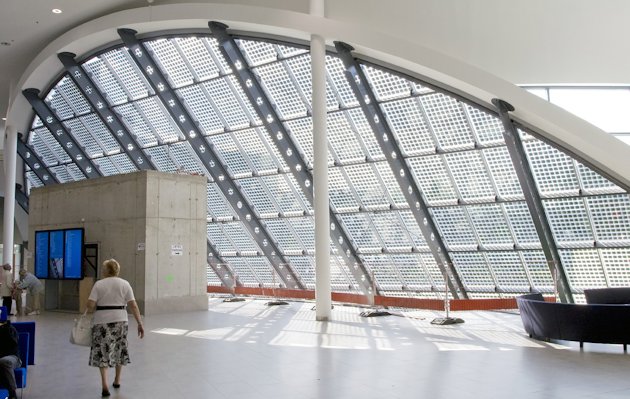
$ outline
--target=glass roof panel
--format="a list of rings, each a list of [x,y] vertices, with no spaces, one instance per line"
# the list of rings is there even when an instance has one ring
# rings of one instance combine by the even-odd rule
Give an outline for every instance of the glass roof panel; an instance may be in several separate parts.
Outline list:
[[[547,293],[552,293],[554,288],[554,283],[549,267],[542,250],[537,251],[521,251],[520,253],[535,289]]]
[[[116,107],[115,111],[119,113],[123,122],[130,133],[134,135],[137,143],[143,148],[150,146],[154,146],[158,144],[158,141],[147,121],[139,111],[135,103],[128,103]]]
[[[407,234],[405,225],[399,217],[397,212],[379,212],[371,215],[373,224],[381,238],[387,249],[394,250],[398,248],[403,248],[408,252],[411,250],[412,244]]]
[[[498,197],[506,199],[524,199],[523,193],[517,176],[512,163],[510,156],[506,147],[498,147],[480,150],[481,151],[490,171],[491,176],[497,191]]]
[[[555,239],[557,243],[566,245],[582,243],[590,246],[594,246],[594,238],[583,198],[570,198],[568,199],[546,200],[543,201],[547,218],[554,234]]]
[[[279,154],[270,154],[267,145],[275,150],[275,145],[269,142],[269,138],[265,130],[258,129],[247,129],[239,131],[233,133],[233,139],[240,144],[242,148],[247,149],[247,157],[253,166],[255,171],[263,174],[273,172],[277,173],[279,166],[283,164],[279,159]]]
[[[333,89],[342,107],[351,107],[358,106],[359,104],[345,76],[345,68],[341,59],[326,55],[326,66],[330,80],[329,83],[332,83]]]
[[[378,249],[379,254],[382,247],[382,244],[371,222],[368,214],[362,214],[356,213],[354,214],[345,214],[338,216],[344,228],[349,234],[354,243],[359,250],[369,252]]]
[[[561,261],[572,289],[583,290],[584,288],[603,287],[607,286],[605,277],[601,262],[599,258],[598,250],[594,249],[575,250],[572,249],[568,250],[559,250]]]
[[[228,262],[239,282],[241,282],[244,286],[249,287],[259,287],[261,283],[260,279],[250,267],[245,257],[241,258],[235,257],[225,257],[224,259]]]
[[[486,247],[501,246],[505,249],[505,246],[513,247],[515,243],[513,239],[505,217],[501,205],[497,204],[492,205],[474,206],[467,206],[466,208],[469,214],[482,246]]]
[[[315,268],[313,258],[308,256],[291,256],[286,257],[297,273],[300,277],[301,282],[305,285],[306,289],[315,290]],[[331,263],[331,268],[333,267]]]
[[[148,97],[150,98],[140,100],[135,103],[147,122],[151,126],[151,130],[164,143],[176,141],[184,137],[181,131],[170,115],[165,109],[158,97]]]
[[[540,242],[537,234],[526,203],[524,202],[514,202],[512,203],[507,203],[503,205],[508,217],[512,229],[516,237],[517,243],[520,245],[526,245],[533,246],[540,249]]]
[[[100,58],[114,71],[126,94],[130,100],[136,100],[144,98],[155,93],[145,79],[133,60],[130,59],[127,48],[123,47],[103,54]]]
[[[250,127],[250,120],[247,113],[243,109],[236,98],[226,78],[222,79],[216,79],[202,83],[202,86],[211,98],[218,109],[221,120],[225,122],[229,130],[241,129]]]
[[[451,181],[447,173],[445,162],[441,155],[434,156],[428,156],[413,158],[409,158],[407,161],[416,182],[423,195],[424,198],[428,205],[449,204],[457,204],[458,198]]]
[[[31,140],[38,154],[47,165],[50,165],[58,163],[67,163],[72,161],[72,160],[50,131],[47,128],[43,127],[42,128],[34,130],[31,135]],[[44,154],[48,155],[49,154],[53,156],[56,160],[55,162],[51,159],[43,156]],[[46,149],[47,149],[51,152],[47,153]],[[42,150],[42,153],[38,152]]]
[[[145,47],[149,49],[157,65],[161,68],[162,72],[168,80],[171,87],[177,88],[194,83],[193,75],[182,58],[176,47],[171,39],[161,38],[161,39],[146,41],[144,43]]]
[[[343,163],[348,162],[365,161],[366,155],[361,145],[357,139],[357,136],[349,122],[344,112],[328,113],[327,122],[328,141],[337,158]]]
[[[294,232],[304,248],[307,250],[309,254],[314,254],[315,250],[315,246],[314,225],[313,217],[298,217],[286,219],[291,226]]]
[[[73,163],[69,163],[71,164],[67,164],[67,170],[70,177],[75,181],[83,180],[87,178],[85,176],[79,167],[75,164]]]
[[[399,213],[400,217],[404,224],[411,240],[416,248],[422,251],[429,251],[428,245],[411,211],[400,211]],[[435,262],[435,260],[432,261]]]
[[[260,79],[261,84],[269,99],[275,106],[281,120],[284,120],[299,117],[303,117],[307,115],[307,109],[302,98],[301,94],[284,66],[283,62],[265,65],[252,70]]]
[[[630,245],[630,199],[627,194],[621,195],[614,195],[598,197],[590,197],[585,199],[592,218],[592,222],[596,237],[599,241],[613,243],[623,243],[623,245]]]
[[[176,172],[178,167],[173,161],[170,156],[168,146],[161,146],[159,147],[152,147],[144,149],[144,152],[150,157],[152,161],[158,169],[163,172]]]
[[[117,168],[121,173],[127,173],[132,172],[137,170],[136,166],[132,162],[126,153],[121,153],[123,154],[118,154],[107,157]]]
[[[408,156],[431,154],[436,152],[436,145],[432,135],[429,131],[424,118],[423,118],[418,100],[414,98],[409,98],[401,100],[381,104],[381,109],[385,113],[389,125],[396,138],[403,155]]]
[[[441,93],[437,93],[428,95],[420,96],[419,100],[425,112],[432,130],[436,137],[440,148],[444,150],[451,150],[469,148],[474,148],[475,142],[469,125],[460,103],[456,100]]]
[[[297,252],[301,252],[305,250],[292,230],[286,219],[266,219],[264,222],[267,230],[275,241],[277,241],[278,245],[283,253],[291,252],[294,254]]]
[[[110,105],[117,105],[129,101],[127,94],[124,90],[117,75],[119,74],[114,75],[112,71],[101,57],[93,57],[82,64],[82,67],[89,73],[91,78],[95,83]]]
[[[75,119],[66,120],[63,123],[67,130],[71,130],[73,136],[84,150],[89,158],[104,156],[104,150],[94,138],[86,126],[83,124],[81,119],[75,118]]]
[[[502,251],[500,252],[487,252],[486,254],[489,264],[493,271],[499,286],[503,291],[514,292],[529,292],[530,284],[521,259],[517,252],[510,252]]]
[[[97,158],[92,160],[94,164],[98,167],[98,170],[105,176],[110,176],[120,174],[120,172],[116,166],[112,163],[111,159],[106,157],[104,158]]]
[[[401,290],[404,284],[394,267],[392,267],[392,262],[389,256],[383,255],[378,256],[364,256],[364,260],[365,264],[374,275],[375,280],[378,282],[378,286],[381,290],[386,291],[397,290],[395,291]]]
[[[389,209],[391,202],[388,195],[387,190],[381,183],[376,172],[371,164],[361,164],[348,166],[342,168],[347,176],[350,183],[356,192],[362,205],[366,207],[376,207],[380,209]]]
[[[184,172],[199,175],[205,175],[205,170],[201,167],[199,159],[196,155],[191,147],[189,142],[181,142],[179,143],[174,143],[168,146],[169,153],[178,166],[178,172]]]
[[[329,174],[328,178],[329,188],[329,195],[330,201],[334,207],[338,212],[358,210],[359,208],[359,204],[344,175],[341,168],[329,168]]]
[[[178,37],[173,39],[174,43],[180,48],[194,76],[200,81],[207,80],[219,76],[219,69],[212,58],[203,41],[196,37]]]
[[[401,98],[410,96],[412,92],[412,89],[409,81],[401,77],[384,70],[365,65],[361,65],[362,69],[365,74],[378,101],[383,101]]]
[[[207,207],[208,211],[212,217],[216,218],[220,218],[224,219],[233,217],[233,213],[224,196],[218,187],[216,183],[207,183]]]
[[[259,178],[248,178],[244,179],[240,179],[239,184],[245,197],[249,203],[253,205],[255,211],[262,217],[278,217],[279,211],[272,200],[271,201],[268,193],[265,188],[261,179]]]
[[[331,265],[331,287],[333,291],[346,292],[350,291],[351,292],[357,290],[357,283],[353,277],[347,271],[347,267],[343,266],[344,262],[342,258],[333,256],[331,256],[330,267]]]
[[[394,268],[396,269],[401,277],[406,291],[420,290],[430,290],[434,285],[432,279],[429,275],[419,255],[415,254],[392,254],[390,257],[393,263]]]
[[[483,252],[456,252],[450,254],[454,265],[462,279],[464,286],[471,291],[481,291],[492,292],[496,290],[496,285],[491,274]]]
[[[120,152],[120,146],[101,119],[96,114],[93,113],[86,115],[79,118],[95,139],[104,150],[106,155]]]
[[[214,151],[220,159],[222,159],[232,177],[247,176],[251,176],[253,171],[243,153],[231,135],[226,133],[220,135],[210,136],[205,139],[214,147]]]
[[[243,52],[250,66],[255,66],[266,63],[277,61],[279,56],[274,44],[260,41],[253,41],[241,39],[236,39],[237,44]]]
[[[357,132],[359,141],[361,142],[370,158],[374,160],[381,160],[385,159],[385,155],[382,152],[381,148],[376,139],[374,132],[364,114],[360,108],[353,108],[345,111],[346,114],[350,116],[350,120],[353,126],[353,130]]]
[[[40,128],[30,132],[29,137],[29,144],[33,149],[45,166],[55,165],[59,162],[54,152],[47,145],[44,139],[43,140],[43,135],[50,134],[47,128]]]
[[[578,174],[582,189],[588,192],[609,193],[620,193],[626,191],[581,163],[576,161]]]
[[[474,130],[473,130],[478,141],[482,145],[489,145],[504,144],[503,134],[504,130],[501,120],[496,116],[487,111],[483,111],[477,108],[464,103],[464,108],[472,124]]]
[[[286,175],[277,175],[273,176],[266,176],[261,179],[271,195],[271,198],[281,212],[286,213],[302,213],[306,211],[296,196],[295,187],[293,190],[290,186]]]
[[[377,173],[386,189],[387,194],[393,201],[396,206],[404,207],[408,207],[407,201],[397,182],[388,162],[377,162],[373,164],[375,166]]]
[[[36,187],[41,187],[44,185],[34,172],[30,171],[27,171],[26,174],[28,186],[27,184],[27,194],[30,194],[30,189]]]
[[[459,207],[448,207],[446,208],[433,208],[429,210],[433,216],[437,226],[440,231],[445,243],[449,249],[454,250],[460,248],[472,250],[477,249],[478,243],[472,231],[472,228],[463,208]]]
[[[614,249],[600,249],[601,258],[603,262],[609,288],[610,287],[626,287],[630,286],[630,268],[628,268],[628,259],[630,259],[630,248],[616,248]]]
[[[246,261],[259,280],[263,283],[264,286],[269,287],[273,286],[278,287],[282,287],[282,280],[277,274],[274,268],[269,262],[267,258],[263,257],[245,257]]]
[[[457,186],[458,191],[464,201],[487,200],[493,200],[496,195],[484,164],[478,151],[468,151],[459,153],[445,154],[446,161]]]
[[[281,54],[282,57],[289,57],[296,56],[296,55],[308,53],[308,49],[300,47],[293,47],[293,45],[289,46],[287,43],[287,45],[277,44],[276,46],[280,55]]]
[[[523,143],[531,166],[532,173],[536,181],[538,188],[541,193],[550,195],[554,194],[559,195],[570,193],[577,196],[580,187],[578,183],[573,160],[566,155],[560,152],[554,148],[538,140],[531,140]]]
[[[56,114],[58,119],[62,120],[76,116],[82,115],[91,112],[91,108],[87,101],[83,96],[72,80],[68,75],[65,75],[59,82],[55,88],[49,92],[45,100]]]
[[[198,122],[198,125],[204,135],[222,133],[226,130],[222,119],[215,109],[212,99],[208,97],[205,93],[203,85],[193,85],[176,90],[187,110],[193,119]]]
[[[262,252],[259,247],[248,233],[244,227],[242,222],[234,222],[230,223],[224,223],[223,226],[224,234],[230,237],[235,246],[237,251]]]
[[[307,107],[312,108],[311,100],[312,96],[311,64],[310,53],[305,55],[289,59],[283,62],[288,66],[307,102]],[[336,97],[333,88],[327,79],[326,86],[326,102],[327,110],[330,111],[338,110],[340,107],[339,101]]]
[[[312,122],[311,117],[298,119],[285,122],[284,125],[288,131],[299,150],[302,157],[309,166],[313,164],[313,145]],[[328,165],[333,165],[334,161],[333,157],[329,149],[328,154]]]

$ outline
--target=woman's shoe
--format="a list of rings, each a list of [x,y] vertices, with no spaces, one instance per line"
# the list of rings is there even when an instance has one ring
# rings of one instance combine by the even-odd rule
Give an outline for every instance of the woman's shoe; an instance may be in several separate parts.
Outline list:
[[[113,383],[113,387],[117,389],[121,388],[120,387],[120,384]]]
[[[110,394],[109,390],[102,390],[102,397],[109,397],[110,395]]]

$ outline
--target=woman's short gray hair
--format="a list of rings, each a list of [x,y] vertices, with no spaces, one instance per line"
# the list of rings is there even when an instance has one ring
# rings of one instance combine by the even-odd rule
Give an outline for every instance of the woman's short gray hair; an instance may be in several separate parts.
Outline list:
[[[114,259],[108,259],[103,262],[103,274],[107,277],[114,277],[119,275],[120,271],[120,264]]]

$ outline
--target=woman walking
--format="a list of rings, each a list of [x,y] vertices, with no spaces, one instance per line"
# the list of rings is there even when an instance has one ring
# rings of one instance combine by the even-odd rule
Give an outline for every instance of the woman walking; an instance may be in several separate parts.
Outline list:
[[[129,307],[137,323],[138,337],[143,338],[144,330],[139,311],[131,286],[126,280],[119,278],[120,266],[116,260],[110,259],[103,262],[102,272],[103,278],[95,283],[93,287],[87,303],[88,312],[94,312],[91,347],[89,365],[95,367],[99,367],[102,386],[102,397],[110,396],[107,375],[108,368],[115,367],[115,376],[113,384],[113,388],[120,388],[122,366],[130,363],[127,338],[128,328],[128,315],[125,307]]]

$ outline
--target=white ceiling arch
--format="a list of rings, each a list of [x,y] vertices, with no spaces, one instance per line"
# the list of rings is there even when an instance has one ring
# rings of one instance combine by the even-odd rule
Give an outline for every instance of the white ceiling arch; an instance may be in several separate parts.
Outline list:
[[[336,39],[352,45],[360,55],[436,82],[480,103],[489,105],[492,98],[498,97],[510,103],[516,108],[513,117],[559,145],[568,149],[623,186],[630,187],[630,149],[619,145],[615,138],[574,116],[489,73],[408,40],[393,37],[359,26],[296,12],[244,5],[206,4],[173,4],[139,8],[116,12],[80,25],[57,38],[41,51],[24,72],[10,101],[7,124],[20,131],[26,131],[33,116],[30,106],[21,94],[22,89],[35,88],[45,91],[63,69],[56,56],[59,52],[68,51],[81,56],[103,46],[120,41],[116,29],[125,27],[135,29],[140,34],[158,31],[185,29],[207,30],[208,21],[216,20],[225,23],[233,30],[305,40],[313,33],[323,36],[330,45]]]

